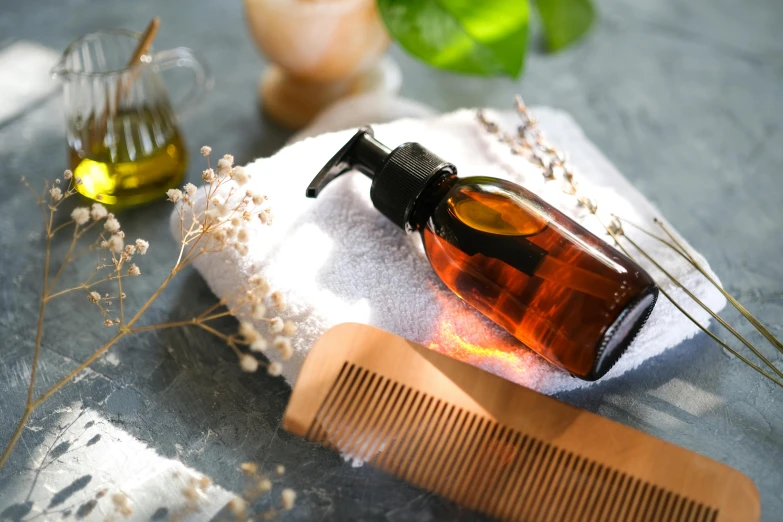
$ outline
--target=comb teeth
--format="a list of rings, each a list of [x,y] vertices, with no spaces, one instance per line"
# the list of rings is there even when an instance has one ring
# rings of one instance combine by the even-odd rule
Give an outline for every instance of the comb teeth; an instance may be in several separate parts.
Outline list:
[[[719,513],[717,509],[519,431],[352,363],[344,362],[306,433],[307,437],[351,457],[364,461],[405,480],[458,502],[464,506],[504,520],[522,520],[534,522],[609,521],[638,522],[717,522]]]

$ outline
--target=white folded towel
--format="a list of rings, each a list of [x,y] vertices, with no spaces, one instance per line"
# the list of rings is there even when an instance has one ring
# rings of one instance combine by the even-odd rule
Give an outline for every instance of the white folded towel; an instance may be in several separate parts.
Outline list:
[[[355,131],[351,130],[320,135],[286,147],[270,158],[259,159],[245,168],[253,176],[249,188],[267,195],[275,217],[271,228],[257,224],[247,257],[240,257],[234,250],[202,257],[194,264],[218,297],[234,297],[250,275],[263,271],[274,289],[284,292],[289,308],[281,315],[298,323],[294,357],[284,363],[284,377],[293,385],[310,345],[328,328],[342,322],[358,322],[373,325],[452,355],[518,383],[548,394],[591,385],[550,365],[450,292],[439,280],[428,263],[418,234],[407,235],[372,207],[369,196],[370,180],[360,173],[348,173],[333,181],[316,200],[305,199],[305,188],[321,168]],[[407,141],[417,141],[456,166],[461,176],[481,175],[509,179],[528,188],[601,237],[611,240],[592,216],[554,182],[546,183],[538,169],[483,132],[476,122],[474,111],[465,110],[427,119],[405,119],[375,126],[376,137],[391,148]],[[550,142],[568,153],[577,170],[581,191],[595,198],[604,214],[611,212],[652,227],[652,217],[663,217],[586,138],[568,114],[544,107],[533,110]],[[628,350],[603,379],[612,379],[697,333],[699,329],[661,296],[645,327]],[[705,279],[668,249],[642,234],[626,231],[716,312],[725,305],[725,299]],[[710,317],[643,259],[639,263],[704,325]],[[517,121],[514,113],[487,111],[492,118],[513,128]],[[171,227],[179,238],[179,221],[175,214]],[[260,331],[266,332],[265,324],[257,324]]]

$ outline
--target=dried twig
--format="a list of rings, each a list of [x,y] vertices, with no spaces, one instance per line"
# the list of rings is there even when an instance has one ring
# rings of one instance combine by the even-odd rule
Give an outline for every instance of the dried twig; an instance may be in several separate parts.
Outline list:
[[[664,233],[668,239],[659,236],[617,215],[607,224],[598,217],[598,202],[580,193],[575,177],[575,171],[564,154],[547,141],[521,97],[516,97],[516,106],[521,122],[515,135],[504,133],[497,124],[489,120],[482,111],[478,111],[477,120],[487,132],[509,147],[513,154],[520,155],[540,168],[546,181],[561,180],[563,191],[576,197],[579,204],[596,217],[620,249],[633,260],[632,252],[619,240],[622,238],[703,309],[720,325],[752,352],[763,363],[760,367],[717,336],[692,316],[661,287],[660,292],[670,300],[677,309],[726,350],[777,385],[783,387],[783,372],[756,347],[726,321],[711,309],[673,275],[657,260],[624,232],[623,223],[628,224],[659,241],[675,252],[698,271],[712,285],[773,345],[778,352],[783,353],[783,343],[778,339],[718,283],[684,247],[662,221],[655,219],[655,223]]]

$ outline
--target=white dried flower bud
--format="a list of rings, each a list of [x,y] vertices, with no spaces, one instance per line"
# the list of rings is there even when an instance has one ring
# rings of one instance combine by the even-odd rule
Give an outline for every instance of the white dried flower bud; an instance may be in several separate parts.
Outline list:
[[[139,276],[141,272],[140,271],[139,267],[135,264],[131,264],[131,265],[128,270],[128,275],[131,276]]]
[[[200,153],[205,157],[210,155],[212,151],[211,147],[207,146],[202,146],[200,150]]]
[[[263,211],[258,214],[259,219],[261,223],[266,225],[269,224],[269,216],[270,215]]]
[[[73,178],[75,179],[75,184],[78,186],[83,184],[84,183],[82,178],[77,176],[77,177]]]
[[[71,216],[74,222],[78,225],[83,225],[87,223],[90,219],[90,210],[86,207],[77,207],[72,211]]]
[[[296,493],[293,489],[289,488],[285,488],[281,493],[281,499],[284,510],[291,510],[294,506],[296,498]]]
[[[284,334],[288,336],[293,336],[296,332],[296,326],[294,322],[290,321],[286,321],[283,327],[282,332]]]
[[[271,376],[275,376],[273,377],[280,376],[282,373],[282,365],[278,362],[272,362],[268,365],[267,369],[267,373]]]
[[[101,300],[101,296],[98,292],[94,291],[90,291],[88,295],[88,300],[89,298],[90,303],[96,303],[100,301]]]
[[[251,355],[243,354],[240,358],[240,365],[242,370],[248,373],[253,373],[257,371],[259,364],[256,358]]]
[[[174,202],[181,200],[183,195],[181,190],[174,188],[170,189],[166,192],[169,201]]]
[[[246,243],[249,242],[250,238],[250,234],[247,228],[242,227],[238,230],[237,235],[237,240],[242,243]]]
[[[275,317],[270,320],[269,325],[269,331],[272,333],[281,333],[284,327],[284,321],[279,317]]]
[[[62,197],[62,192],[60,188],[56,187],[52,187],[49,191],[52,200],[57,201],[61,200],[63,196]]]
[[[250,310],[252,318],[256,320],[260,320],[264,318],[266,314],[267,309],[263,304],[259,303],[253,303]]]
[[[252,343],[256,340],[261,337],[259,333],[255,328],[251,322],[245,321],[241,321],[239,325],[238,333],[242,336],[247,343]]]
[[[222,244],[226,242],[227,238],[227,234],[225,229],[221,228],[214,230],[211,234],[213,238],[218,244]]]
[[[68,180],[72,179],[73,175],[73,173],[71,170],[67,169],[66,169],[63,174],[63,178],[66,180]]]
[[[244,168],[240,166],[237,166],[232,169],[232,177],[235,182],[240,186],[244,186],[246,184],[250,181],[250,177],[247,173]]]
[[[274,291],[270,297],[276,309],[281,310],[281,311],[286,309],[286,304],[284,300],[283,294],[279,291]]]
[[[107,246],[112,252],[119,253],[123,252],[124,246],[124,241],[122,237],[116,234],[111,236],[107,242]]]
[[[234,162],[234,158],[233,155],[227,154],[225,154],[222,159],[228,162],[229,164],[229,165],[233,166]]]
[[[282,465],[277,465],[276,468],[276,473],[280,476],[284,475],[285,471],[285,467]]]
[[[149,247],[149,243],[146,241],[142,239],[136,239],[135,244],[136,248],[141,255],[145,255]]]
[[[131,256],[135,254],[136,253],[136,249],[135,245],[126,245],[124,251],[124,252],[127,256]]]
[[[104,325],[108,327],[110,327],[114,325],[114,323],[111,319],[107,319],[104,321]]]
[[[91,208],[90,214],[93,220],[99,220],[107,216],[108,212],[105,206],[99,203],[94,203]]]
[[[202,178],[206,183],[210,183],[214,182],[216,178],[214,170],[211,168],[207,168],[209,169],[204,170],[202,174]]]
[[[273,345],[280,353],[283,360],[288,360],[293,354],[293,350],[291,342],[289,338],[281,336],[277,336],[273,341]]]
[[[239,229],[235,227],[228,227],[224,229],[228,238],[231,239],[237,238],[236,237]]]
[[[246,501],[239,497],[235,496],[229,501],[227,505],[229,509],[232,513],[237,519],[244,519],[246,514],[247,505]]]
[[[238,254],[243,257],[247,255],[249,251],[249,249],[247,245],[243,243],[236,243],[235,242],[234,247]]]
[[[187,183],[183,188],[185,193],[187,194],[187,196],[191,197],[195,196],[196,193],[198,189],[195,185],[191,183]]]
[[[217,166],[217,173],[219,177],[230,176],[232,164],[224,158],[223,158],[218,161]]]
[[[272,484],[270,480],[265,477],[263,477],[258,481],[257,486],[257,490],[261,493],[266,493],[272,490]]]
[[[236,216],[231,219],[230,224],[235,227],[237,227],[241,226],[242,222],[241,218],[237,216]]]
[[[60,179],[58,177],[56,180],[55,178],[55,183],[56,185],[60,185],[61,183]]]
[[[263,352],[267,349],[268,345],[265,339],[259,337],[259,338],[254,341],[250,344],[250,351],[258,353]]]
[[[265,200],[264,196],[260,194],[257,194],[252,196],[252,200],[255,205],[259,205],[263,204]]]
[[[266,279],[262,274],[254,274],[247,280],[251,285],[257,287],[269,285]]]
[[[109,215],[108,219],[104,222],[104,229],[111,233],[117,233],[120,229],[120,223],[113,215]]]

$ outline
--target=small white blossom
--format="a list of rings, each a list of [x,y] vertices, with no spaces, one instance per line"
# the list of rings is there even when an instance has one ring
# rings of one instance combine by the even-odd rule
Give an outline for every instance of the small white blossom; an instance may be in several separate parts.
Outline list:
[[[191,183],[187,183],[183,188],[185,193],[190,197],[193,197],[196,193],[198,189],[195,185]]]
[[[232,513],[237,519],[244,519],[246,514],[247,506],[247,502],[240,497],[236,496],[229,501],[227,505],[229,509]]]
[[[229,165],[233,166],[234,162],[234,158],[233,155],[227,154],[225,154],[222,159],[228,162],[229,164]]]
[[[94,291],[90,291],[88,295],[88,298],[91,303],[96,303],[100,301],[101,300],[101,296],[98,292]]]
[[[78,186],[83,184],[83,179],[80,177],[78,176],[74,178],[75,180],[75,184]]]
[[[124,251],[124,252],[128,257],[132,256],[136,253],[136,249],[135,245],[126,245]]]
[[[247,228],[242,227],[238,230],[237,235],[237,240],[242,243],[246,243],[249,242],[250,238],[250,234]]]
[[[284,334],[288,336],[293,336],[296,332],[296,324],[291,321],[286,321],[283,327],[282,332]]]
[[[291,342],[289,338],[281,336],[277,336],[273,341],[273,345],[280,353],[283,360],[288,360],[293,354],[293,350]]]
[[[135,244],[136,248],[141,255],[145,255],[149,247],[149,243],[145,240],[141,239],[136,239]]]
[[[86,207],[77,207],[71,212],[71,217],[76,224],[81,226],[87,223],[90,219],[90,210]]]
[[[237,216],[236,216],[232,218],[230,222],[233,227],[237,227],[241,226],[242,222],[241,218]]]
[[[242,370],[248,373],[253,373],[257,371],[259,365],[257,359],[251,355],[243,354],[240,358],[240,365]]]
[[[256,194],[252,196],[252,200],[255,205],[262,205],[266,198],[262,195],[260,194]]]
[[[131,265],[128,270],[128,275],[131,276],[139,276],[141,272],[140,271],[139,267],[135,264],[131,264]]]
[[[272,362],[268,365],[267,372],[270,376],[280,376],[282,373],[282,365],[278,362]]]
[[[248,254],[249,250],[247,245],[243,243],[235,243],[234,246],[235,249],[239,255],[244,257]]]
[[[285,467],[282,465],[277,465],[276,468],[276,473],[280,476],[284,475],[285,471]]]
[[[93,220],[99,220],[107,216],[108,212],[105,206],[99,203],[94,203],[91,208],[90,214]]]
[[[276,291],[271,294],[270,298],[271,298],[276,309],[281,310],[281,311],[286,309],[286,304],[283,295],[280,291]]]
[[[242,336],[247,343],[252,343],[261,337],[259,333],[255,328],[251,322],[245,321],[240,321],[238,333]]]
[[[111,233],[117,233],[120,229],[120,224],[118,220],[110,213],[104,224],[104,229]]]
[[[174,188],[170,189],[166,192],[169,201],[174,202],[181,200],[183,195],[181,190]]]
[[[123,238],[119,235],[116,234],[111,236],[107,242],[107,246],[112,252],[119,253],[123,252],[124,246],[124,242]]]
[[[272,483],[269,479],[265,477],[258,481],[257,487],[259,492],[264,493],[271,491],[272,487]]]
[[[260,320],[264,318],[266,314],[267,309],[263,304],[259,303],[255,303],[251,305],[251,310],[250,310],[252,318],[256,320]]]
[[[267,344],[266,340],[262,338],[258,338],[250,344],[250,350],[257,353],[264,352],[267,348]]]
[[[227,238],[227,233],[225,229],[224,228],[220,228],[213,231],[212,234],[213,239],[219,244],[222,244],[226,242]]]
[[[224,177],[230,175],[232,164],[224,158],[223,158],[218,161],[217,166],[217,172],[219,177]]]
[[[61,200],[63,196],[62,197],[62,192],[60,188],[56,187],[52,187],[49,191],[52,200],[57,201]]]
[[[249,176],[243,167],[237,166],[232,169],[232,178],[239,186],[243,186],[249,182],[250,178]]]
[[[114,323],[111,319],[107,319],[104,321],[104,325],[108,327],[110,327],[114,325]]]
[[[275,317],[270,320],[269,325],[269,331],[272,333],[281,333],[284,327],[284,321],[279,317]]]
[[[212,151],[211,147],[207,146],[202,146],[200,150],[200,153],[205,157],[210,155]]]
[[[214,170],[211,168],[207,168],[209,169],[204,170],[202,174],[202,179],[207,183],[211,183],[215,181],[216,177]]]
[[[66,169],[63,174],[63,178],[66,180],[70,180],[73,176],[73,172],[71,170],[67,169]]]
[[[291,510],[295,503],[296,497],[296,493],[293,489],[289,488],[285,488],[281,493],[281,499],[284,510]]]

